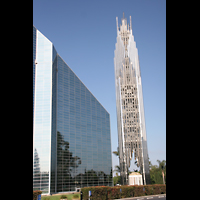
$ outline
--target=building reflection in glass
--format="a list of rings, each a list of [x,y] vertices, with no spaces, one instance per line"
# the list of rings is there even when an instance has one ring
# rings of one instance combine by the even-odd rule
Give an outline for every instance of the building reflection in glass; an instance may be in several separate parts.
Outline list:
[[[41,190],[45,193],[49,192],[48,191],[49,183],[49,171],[41,171],[40,166],[40,160],[39,156],[37,152],[37,149],[35,149],[34,152],[34,160],[33,177],[33,186],[35,190]]]

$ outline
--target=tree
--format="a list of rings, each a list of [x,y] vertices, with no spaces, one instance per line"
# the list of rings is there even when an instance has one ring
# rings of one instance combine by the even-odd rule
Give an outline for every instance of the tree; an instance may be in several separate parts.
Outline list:
[[[120,174],[120,166],[116,165],[115,168],[114,172],[119,172]]]
[[[159,165],[160,166],[154,165],[151,164],[150,170],[150,174],[151,184],[162,184],[164,183],[165,185],[166,181],[166,162],[164,159],[162,162],[158,160],[157,161]],[[163,175],[164,173],[165,177]]]
[[[121,178],[122,177],[118,176],[118,173],[120,173],[120,166],[116,165],[114,171],[115,172],[119,172],[117,173],[116,174],[117,176],[113,178],[114,185],[119,184],[121,184]],[[119,149],[117,146],[117,151],[113,151],[113,154],[117,156],[118,158],[119,156]]]
[[[119,156],[119,148],[117,146],[117,151],[113,151],[113,154],[117,156],[118,158]],[[115,171],[120,173],[120,166],[116,165],[115,168],[114,173]]]
[[[164,160],[161,161],[159,160],[156,161],[159,163],[159,169],[163,170],[162,171],[163,183],[164,184],[165,184],[164,171],[164,169],[166,173],[166,161]]]
[[[117,156],[119,156],[119,151],[113,151],[113,154]]]
[[[113,177],[113,179],[114,185],[119,184],[121,184],[121,177],[120,176],[117,176]]]
[[[76,185],[75,184],[75,180],[74,175],[73,175],[75,171],[81,163],[81,159],[77,156],[73,156],[73,152],[70,152],[69,148],[69,144],[70,145],[68,141],[64,140],[64,136],[58,131],[57,132],[57,179],[59,179],[61,183],[57,188],[58,193],[59,192],[65,190],[70,190],[70,186]],[[70,181],[70,185],[69,183]]]

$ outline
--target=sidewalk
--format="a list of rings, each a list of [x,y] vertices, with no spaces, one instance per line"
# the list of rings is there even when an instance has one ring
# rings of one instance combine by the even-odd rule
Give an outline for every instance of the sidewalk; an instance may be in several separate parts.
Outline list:
[[[119,199],[113,199],[116,200],[130,200],[141,199],[145,199],[143,198],[148,199],[152,199],[153,197],[157,197],[161,196],[164,197],[162,196],[166,197],[166,194],[159,194],[155,195],[151,195],[145,196],[131,197]]]

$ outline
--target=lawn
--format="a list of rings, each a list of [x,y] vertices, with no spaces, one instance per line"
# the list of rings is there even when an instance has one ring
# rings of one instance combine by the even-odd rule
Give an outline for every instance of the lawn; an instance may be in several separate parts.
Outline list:
[[[60,200],[60,197],[63,195],[57,195],[53,196],[43,196],[42,195],[41,200],[46,200],[44,199],[49,200]],[[73,194],[68,194],[67,196],[67,200],[72,200],[73,198]],[[79,200],[80,198],[80,193],[78,193],[79,195],[79,199],[76,200]],[[76,192],[75,194],[77,194]]]

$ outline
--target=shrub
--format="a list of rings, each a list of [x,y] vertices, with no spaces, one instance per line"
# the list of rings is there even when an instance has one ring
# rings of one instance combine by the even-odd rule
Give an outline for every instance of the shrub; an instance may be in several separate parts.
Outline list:
[[[153,187],[153,192],[154,196],[156,194],[161,194],[160,185],[161,184],[154,184]]]
[[[73,197],[75,199],[79,199],[79,195],[78,194],[74,194]]]
[[[92,188],[94,190],[90,191],[92,192],[92,199],[99,200],[106,200],[107,198],[107,191],[109,187],[101,186]]]
[[[153,193],[153,186],[151,185],[144,185],[145,191],[145,195],[152,195]]]
[[[119,186],[111,187],[103,186],[89,187],[83,188],[81,189],[83,196],[83,200],[88,200],[88,194],[90,190],[92,194],[92,195],[90,199],[93,200],[107,200],[124,198],[131,197],[143,196],[148,195],[157,194],[166,193],[166,185],[158,184],[154,184],[156,185],[143,185],[137,186],[139,185],[129,186]]]
[[[129,186],[127,189],[127,193],[128,197],[134,197],[135,193],[135,187],[133,186]]]
[[[37,200],[37,196],[43,192],[39,190],[35,190],[34,192],[33,190],[33,200]]]
[[[94,186],[96,187],[92,187],[82,188],[81,190],[83,194],[83,200],[88,200],[88,194],[90,190],[92,195],[90,199],[101,200],[106,200],[107,198],[107,192],[109,188],[110,187],[104,186]]]
[[[119,199],[121,197],[120,188],[121,187],[109,187],[107,190],[107,195],[108,199],[115,199],[113,198]]]
[[[60,199],[67,199],[67,195],[61,195]]]
[[[132,186],[122,186],[120,187],[121,191],[121,198],[132,197],[133,197],[135,192],[135,188]]]
[[[165,194],[166,192],[166,185],[160,185],[161,193],[161,194]]]
[[[145,193],[144,186],[142,185],[138,186],[135,186],[135,190],[134,193],[135,197],[140,196],[145,196]]]

